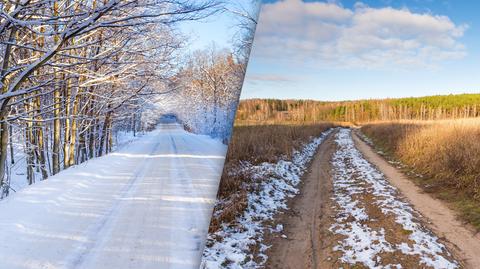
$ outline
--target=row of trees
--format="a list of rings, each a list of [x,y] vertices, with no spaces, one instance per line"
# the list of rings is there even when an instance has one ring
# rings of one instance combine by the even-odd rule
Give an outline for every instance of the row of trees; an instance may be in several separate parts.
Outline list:
[[[179,77],[176,63],[177,51],[185,41],[175,28],[179,22],[204,18],[223,9],[219,3],[213,0],[200,1],[174,0],[161,1],[151,0],[10,0],[0,2],[0,196],[9,195],[11,172],[14,165],[25,165],[28,184],[55,174],[61,170],[112,151],[113,131],[122,128],[137,131],[142,128],[149,128],[142,119],[152,97],[180,91],[178,83],[172,82],[172,78]],[[155,123],[148,119],[147,123]]]
[[[384,99],[337,102],[324,102],[308,100],[290,100],[256,99],[241,101],[237,114],[237,119],[239,123],[252,121],[297,122],[337,121],[348,122],[365,122],[381,120],[431,120],[450,119],[474,117],[480,117],[480,94],[461,94],[457,95],[444,95],[413,98]]]
[[[207,134],[225,141],[230,137],[235,113],[242,83],[245,65],[241,62],[230,52],[223,50],[218,50],[213,47],[207,50],[195,52],[187,64],[178,74],[176,82],[178,87],[184,89],[180,92],[180,96],[174,96],[174,100],[169,102],[173,107],[185,126],[194,132],[203,134]]]
[[[188,58],[185,65],[181,68],[175,77],[173,87],[182,89],[179,94],[173,93],[164,97],[161,103],[164,108],[177,115],[188,129],[196,133],[206,134],[223,140],[226,144],[232,135],[233,124],[250,51],[256,26],[260,1],[254,0],[227,6],[225,11],[237,18],[236,24],[237,32],[234,39],[234,50],[218,49],[213,45],[207,49],[194,52]]]

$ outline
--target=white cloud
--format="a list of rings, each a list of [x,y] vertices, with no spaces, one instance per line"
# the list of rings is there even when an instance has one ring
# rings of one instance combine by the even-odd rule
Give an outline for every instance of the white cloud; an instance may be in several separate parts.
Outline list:
[[[248,80],[250,82],[269,82],[278,83],[289,82],[293,79],[292,78],[284,76],[273,74],[254,74],[248,73],[247,76],[248,79],[245,80]]]
[[[388,66],[392,67],[431,66],[436,66],[442,61],[463,58],[466,54],[466,48],[459,40],[467,29],[467,25],[457,25],[446,16],[423,13],[415,13],[407,9],[381,8],[373,8],[358,2],[353,9],[345,8],[336,2],[304,2],[300,0],[284,0],[279,2],[263,5],[255,39],[255,46],[252,57],[264,58],[277,60],[282,58],[288,61],[311,61],[317,64],[332,67],[363,67],[372,68]]]

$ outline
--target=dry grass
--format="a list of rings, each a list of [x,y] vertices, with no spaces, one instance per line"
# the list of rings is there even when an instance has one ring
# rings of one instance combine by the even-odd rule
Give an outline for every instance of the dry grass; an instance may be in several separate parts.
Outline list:
[[[465,119],[463,120],[452,120],[428,122],[396,122],[368,124],[362,127],[362,132],[372,139],[387,155],[399,160],[416,172],[426,176],[425,178],[417,178],[417,182],[428,191],[450,202],[460,211],[463,218],[480,229],[480,119]]]
[[[255,165],[264,162],[276,162],[281,157],[287,159],[291,157],[294,150],[299,149],[304,144],[310,141],[312,137],[316,137],[329,128],[333,127],[333,124],[326,123],[311,125],[267,125],[245,126],[236,126],[228,150],[226,162],[220,183],[220,187],[218,193],[218,198],[226,201],[225,203],[219,204],[215,210],[216,214],[212,219],[210,226],[210,231],[216,231],[221,223],[227,223],[233,220],[244,210],[247,205],[247,195],[248,191],[246,188],[252,177],[247,171],[241,169],[242,162],[248,162]]]
[[[307,142],[313,137],[319,136],[325,130],[333,126],[330,122],[312,125],[268,125],[246,126],[235,126],[234,133],[228,150],[227,159],[228,162],[248,161],[254,164],[265,162],[271,162],[276,161],[278,157],[285,156],[289,158],[294,150],[299,148],[302,145]]]

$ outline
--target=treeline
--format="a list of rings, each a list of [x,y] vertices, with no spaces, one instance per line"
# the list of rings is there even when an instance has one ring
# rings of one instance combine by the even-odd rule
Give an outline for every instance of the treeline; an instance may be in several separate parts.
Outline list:
[[[480,94],[461,94],[457,95],[444,95],[421,97],[390,99],[379,99],[337,102],[327,102],[308,100],[292,100],[258,99],[242,100],[237,111],[236,122],[239,124],[245,124],[257,122],[311,122],[330,121],[353,122],[366,122],[382,120],[386,121],[391,120],[431,120],[465,118],[476,117],[480,117]]]

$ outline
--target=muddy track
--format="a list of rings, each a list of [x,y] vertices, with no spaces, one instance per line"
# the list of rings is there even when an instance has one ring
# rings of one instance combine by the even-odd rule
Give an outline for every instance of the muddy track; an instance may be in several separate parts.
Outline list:
[[[267,237],[267,244],[272,246],[267,252],[268,260],[265,268],[291,269],[306,268],[325,268],[324,265],[322,250],[326,249],[322,241],[324,230],[320,228],[325,225],[325,216],[329,215],[331,201],[329,199],[332,188],[329,174],[331,170],[329,159],[335,149],[334,134],[331,134],[319,147],[318,151],[311,164],[309,173],[305,174],[301,184],[301,192],[293,199],[289,203],[289,211],[279,215],[277,220],[284,225],[287,238],[282,237],[280,234],[274,234]]]
[[[418,199],[411,199],[411,194],[403,195],[403,191],[413,192],[415,196],[429,196],[414,189],[404,189],[396,183],[400,174],[392,174],[388,162],[381,163],[374,158],[373,151],[348,130],[343,129],[330,135],[319,148],[308,173],[304,176],[299,194],[289,202],[289,210],[277,216],[276,222],[284,225],[283,233],[268,235],[266,243],[272,247],[267,251],[268,260],[265,268],[289,269],[294,268],[464,268],[479,268],[474,257],[468,256],[480,242],[472,233],[469,238],[464,238],[467,247],[447,241],[444,237],[453,233],[458,238],[463,232],[451,232],[459,226],[448,226],[444,223],[437,224],[428,222],[442,220],[424,217],[424,205],[417,206]],[[445,227],[451,231],[444,232]]]

